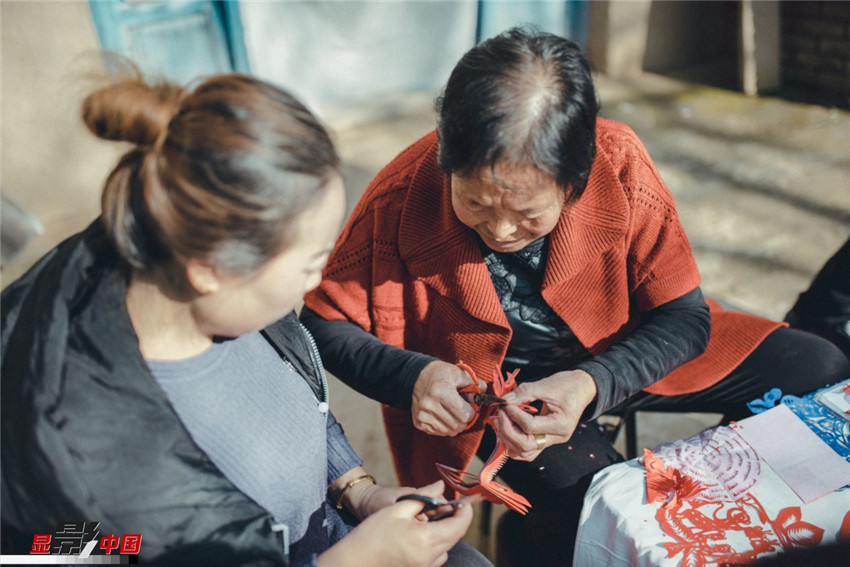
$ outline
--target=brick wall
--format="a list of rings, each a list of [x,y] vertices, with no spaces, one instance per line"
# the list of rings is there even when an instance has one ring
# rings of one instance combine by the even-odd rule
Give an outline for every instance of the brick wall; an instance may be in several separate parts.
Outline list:
[[[782,67],[783,87],[807,92],[814,98],[822,102],[843,107],[850,107],[850,1],[783,1],[781,14],[782,20]]]

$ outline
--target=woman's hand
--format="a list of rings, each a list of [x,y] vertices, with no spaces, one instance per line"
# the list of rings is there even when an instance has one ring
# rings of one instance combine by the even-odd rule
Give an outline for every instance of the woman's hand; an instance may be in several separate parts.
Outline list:
[[[383,507],[370,515],[342,540],[320,555],[316,561],[319,566],[359,566],[363,565],[413,567],[428,567],[442,565],[447,559],[447,553],[467,531],[473,517],[472,506],[464,506],[457,509],[454,515],[434,522],[429,522],[422,516],[423,502],[407,500]],[[442,497],[444,487],[442,480],[415,491],[433,497]],[[405,493],[415,492],[411,488],[407,488]]]
[[[416,492],[416,489],[409,487],[384,487],[377,485],[363,467],[357,466],[348,471],[329,486],[329,494],[333,500],[337,500],[357,518],[361,521],[381,509],[394,503],[400,496]],[[345,487],[351,482],[351,486]]]
[[[509,405],[501,409],[494,422],[494,426],[500,438],[507,446],[510,457],[517,460],[532,461],[539,455],[543,448],[569,440],[578,424],[585,409],[596,396],[596,386],[589,374],[579,370],[571,370],[557,373],[538,381],[520,384],[515,391],[504,396],[505,400],[513,403],[543,401],[543,406],[539,415],[529,414],[516,407]],[[538,439],[544,443],[541,447]]]
[[[459,389],[474,383],[471,377],[456,365],[440,361],[435,361],[428,364],[421,372],[414,387],[412,402],[412,413],[413,423],[416,428],[428,434],[442,436],[453,436],[463,431],[476,415],[471,405],[458,393]],[[481,390],[486,389],[486,384],[480,383]]]
[[[371,484],[356,494],[349,502],[347,506],[352,513],[361,521],[382,509],[395,503],[398,498],[404,495],[419,492],[413,488],[409,487],[385,487]]]

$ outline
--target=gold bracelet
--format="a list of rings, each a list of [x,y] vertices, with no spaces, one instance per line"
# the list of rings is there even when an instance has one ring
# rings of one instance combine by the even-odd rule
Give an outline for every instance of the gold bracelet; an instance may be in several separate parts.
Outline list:
[[[343,509],[342,501],[344,496],[346,492],[356,484],[362,481],[367,480],[371,481],[373,484],[377,484],[373,476],[366,474],[348,481],[339,494],[336,501],[336,507],[339,511]]]

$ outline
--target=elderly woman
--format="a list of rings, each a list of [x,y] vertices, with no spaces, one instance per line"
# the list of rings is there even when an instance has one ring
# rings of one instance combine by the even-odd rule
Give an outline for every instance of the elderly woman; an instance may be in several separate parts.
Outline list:
[[[697,268],[670,194],[637,136],[625,125],[600,118],[588,63],[574,44],[559,37],[514,29],[474,47],[458,62],[438,103],[439,128],[405,150],[376,176],[349,219],[331,255],[320,286],[306,297],[302,319],[315,335],[327,367],[357,390],[385,404],[383,411],[398,474],[404,483],[422,484],[438,477],[434,462],[465,469],[476,452],[487,458],[495,437],[476,426],[465,431],[474,411],[457,389],[470,384],[470,377],[455,365],[461,360],[482,377],[519,368],[520,385],[512,401],[536,401],[543,409],[537,417],[508,406],[494,424],[512,457],[499,475],[533,504],[523,523],[508,515],[510,541],[499,541],[523,565],[569,564],[583,493],[594,472],[621,458],[592,420],[601,414],[630,408],[721,412],[731,416],[743,415],[746,403],[774,385],[791,394],[803,393],[848,375],[848,361],[833,345],[821,339],[754,316],[726,311],[703,300]]]
[[[128,149],[107,180],[103,192],[103,213],[88,229],[66,240],[2,293],[2,553],[29,554],[36,537],[50,537],[62,522],[87,522],[93,539],[141,535],[137,553],[142,563],[161,566],[384,565],[388,566],[491,565],[467,544],[457,544],[473,518],[469,506],[438,522],[426,522],[421,501],[395,501],[416,491],[410,487],[381,487],[368,475],[329,409],[327,385],[316,350],[293,311],[304,293],[316,285],[344,215],[344,191],[336,152],[325,129],[299,101],[273,85],[242,75],[215,75],[190,90],[166,83],[155,85],[129,74],[90,94],[82,105],[85,124],[100,138],[128,143]],[[421,494],[439,496],[444,487],[439,483],[419,489]]]

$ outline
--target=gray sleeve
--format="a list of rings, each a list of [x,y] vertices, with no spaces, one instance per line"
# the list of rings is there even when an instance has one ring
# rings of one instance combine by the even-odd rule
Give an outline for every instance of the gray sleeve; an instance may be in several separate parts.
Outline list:
[[[350,444],[341,425],[337,421],[332,412],[329,412],[327,423],[328,479],[328,485],[332,484],[334,481],[353,468],[363,464],[362,460]]]

